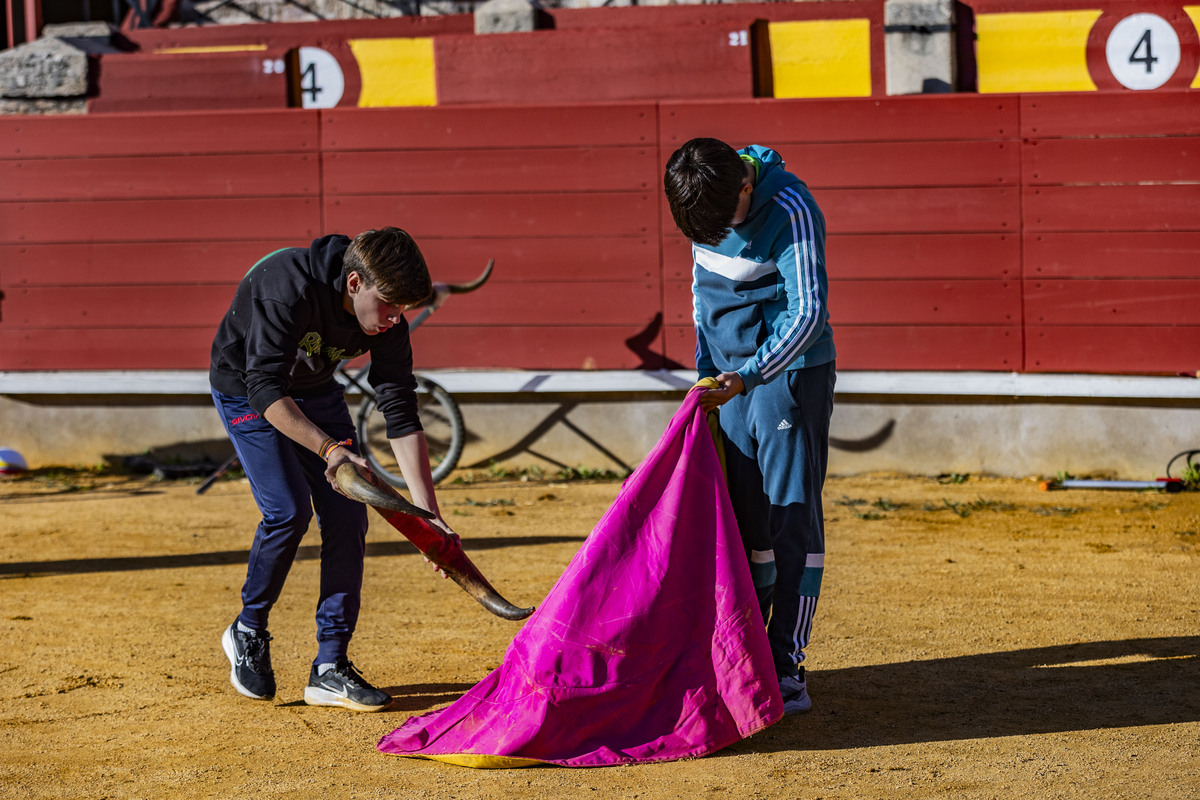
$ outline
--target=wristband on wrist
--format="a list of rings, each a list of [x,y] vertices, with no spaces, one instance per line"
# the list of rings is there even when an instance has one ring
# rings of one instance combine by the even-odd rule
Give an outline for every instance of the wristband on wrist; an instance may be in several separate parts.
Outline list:
[[[318,450],[317,455],[327,462],[332,451],[338,447],[345,447],[352,444],[352,440],[348,439],[341,441],[337,441],[331,437],[327,437]]]

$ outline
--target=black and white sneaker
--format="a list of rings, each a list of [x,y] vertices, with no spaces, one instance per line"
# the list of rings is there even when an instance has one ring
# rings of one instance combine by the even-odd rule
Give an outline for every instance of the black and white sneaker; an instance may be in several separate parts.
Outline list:
[[[222,639],[222,647],[231,664],[230,681],[240,694],[255,699],[269,699],[275,696],[276,683],[271,664],[269,648],[270,635],[265,631],[244,631],[239,629],[236,621],[225,630]]]
[[[318,675],[318,668],[315,664],[311,670],[309,683],[305,690],[304,699],[307,704],[311,705],[340,707],[358,711],[371,712],[378,711],[386,707],[392,699],[388,694],[372,686],[361,674],[348,659],[342,657],[323,675]]]

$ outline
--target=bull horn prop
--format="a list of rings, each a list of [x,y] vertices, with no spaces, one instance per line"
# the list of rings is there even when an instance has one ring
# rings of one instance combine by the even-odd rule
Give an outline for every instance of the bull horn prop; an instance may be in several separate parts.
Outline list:
[[[489,260],[482,273],[474,280],[470,282],[461,284],[451,284],[446,287],[451,294],[467,293],[473,291],[483,285],[489,278],[493,268],[494,262],[494,258]]]
[[[491,613],[508,620],[522,620],[534,612],[534,607],[523,608],[515,606],[496,591],[464,552],[459,541],[428,522],[434,515],[413,505],[372,474],[365,474],[352,463],[346,462],[337,469],[336,477],[339,485],[347,495],[374,508],[384,519],[401,533],[428,559],[435,564],[467,593]]]

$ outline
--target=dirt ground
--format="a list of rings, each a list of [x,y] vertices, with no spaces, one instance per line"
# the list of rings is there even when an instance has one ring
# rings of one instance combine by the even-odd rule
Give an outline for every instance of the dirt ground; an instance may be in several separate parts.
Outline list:
[[[364,715],[302,704],[313,649],[318,546],[311,532],[271,622],[279,694],[273,702],[245,700],[231,688],[219,636],[235,615],[256,512],[245,481],[222,481],[201,497],[190,482],[46,470],[0,482],[0,622],[5,645],[0,661],[0,797],[33,798],[634,798],[1176,798],[1200,797],[1200,493],[1039,491],[1036,481],[878,475],[831,479],[827,486],[828,548],[824,587],[807,664],[814,709],[705,759],[622,768],[484,771],[378,754],[374,743],[410,716],[446,705],[497,666],[518,626],[485,613],[452,583],[438,579],[399,535],[373,516],[361,620],[351,655],[370,679],[396,696],[387,711]],[[540,601],[615,496],[617,482],[478,481],[440,486],[441,504],[476,562],[505,596],[522,606]]]

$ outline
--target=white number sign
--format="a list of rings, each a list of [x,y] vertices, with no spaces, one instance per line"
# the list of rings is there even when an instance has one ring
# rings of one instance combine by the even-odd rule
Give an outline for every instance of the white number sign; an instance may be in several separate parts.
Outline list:
[[[341,99],[344,91],[344,75],[338,62],[330,53],[320,48],[304,47],[299,49],[300,87],[301,104],[303,108],[331,108],[336,106]]]
[[[1158,88],[1170,79],[1180,64],[1181,50],[1178,35],[1169,23],[1158,15],[1147,13],[1137,13],[1125,18],[1118,22],[1108,37],[1106,45],[1106,57],[1111,72],[1124,87],[1136,90],[1149,90]]]
[[[749,42],[748,33],[745,29],[739,31],[729,32],[729,46],[748,46]]]

